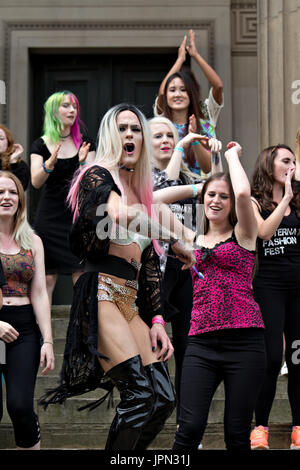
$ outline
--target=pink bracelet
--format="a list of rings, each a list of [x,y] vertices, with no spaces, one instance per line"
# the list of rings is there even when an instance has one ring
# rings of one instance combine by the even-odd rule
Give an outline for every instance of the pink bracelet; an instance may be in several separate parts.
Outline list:
[[[164,326],[165,326],[165,322],[162,317],[156,316],[152,318],[152,325],[156,323],[159,323],[163,325]]]

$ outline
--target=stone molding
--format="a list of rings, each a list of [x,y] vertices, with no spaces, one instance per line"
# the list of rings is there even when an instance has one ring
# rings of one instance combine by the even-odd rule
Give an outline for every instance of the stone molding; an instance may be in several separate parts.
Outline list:
[[[232,55],[257,55],[257,13],[256,2],[249,3],[233,3],[231,6],[231,22],[232,26],[231,30],[232,50]]]
[[[121,22],[99,23],[100,22],[65,22],[67,21],[59,22],[4,22],[4,35],[5,39],[4,48],[4,79],[7,86],[7,105],[4,109],[2,119],[4,123],[8,124],[9,117],[8,113],[9,107],[10,66],[11,48],[12,36],[14,32],[21,31],[27,32],[38,31],[42,33],[46,31],[63,31],[70,32],[79,31],[88,33],[98,31],[140,31],[147,30],[166,31],[187,30],[192,28],[196,31],[203,30],[207,32],[207,54],[209,64],[214,68],[215,56],[215,20],[203,20],[205,21],[185,22],[145,22],[141,23]]]

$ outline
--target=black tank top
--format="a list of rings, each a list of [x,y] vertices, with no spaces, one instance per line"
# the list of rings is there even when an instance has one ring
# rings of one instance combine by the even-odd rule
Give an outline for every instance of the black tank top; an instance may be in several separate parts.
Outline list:
[[[270,287],[283,290],[300,287],[300,220],[297,216],[295,211],[292,207],[290,215],[283,217],[280,225],[270,240],[263,240],[258,237],[258,268],[253,284],[254,287]],[[264,220],[272,213],[268,211],[262,210],[261,215]]]

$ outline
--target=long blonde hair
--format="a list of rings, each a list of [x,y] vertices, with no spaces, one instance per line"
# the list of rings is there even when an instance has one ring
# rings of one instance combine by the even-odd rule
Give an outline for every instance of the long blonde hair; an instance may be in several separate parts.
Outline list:
[[[13,234],[12,234],[14,239],[20,248],[27,250],[32,249],[33,243],[33,236],[34,232],[27,220],[27,215],[25,195],[24,190],[22,184],[18,178],[12,173],[8,171],[0,171],[0,178],[6,178],[10,179],[14,182],[16,186],[19,199],[18,209],[14,217]]]
[[[174,141],[174,147],[176,146],[179,140],[179,137],[178,132],[176,128],[172,122],[167,118],[163,116],[157,116],[153,118],[151,118],[148,122],[151,130],[151,124],[166,124],[169,128],[173,135]],[[185,164],[183,160],[181,162],[180,168],[180,172],[185,176],[188,178],[196,179],[200,178],[196,174],[189,170],[189,169]]]

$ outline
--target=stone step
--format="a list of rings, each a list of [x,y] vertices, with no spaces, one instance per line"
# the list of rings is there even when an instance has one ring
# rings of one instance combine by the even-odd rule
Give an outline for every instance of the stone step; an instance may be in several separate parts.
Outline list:
[[[100,424],[109,423],[113,420],[115,406],[119,403],[119,396],[115,392],[114,397],[114,408],[107,408],[107,403],[105,403],[91,412],[87,410],[77,412],[79,408],[95,401],[95,397],[86,397],[82,395],[78,397],[69,398],[63,405],[51,405],[45,410],[37,404],[37,399],[35,399],[35,406],[41,423],[62,424],[68,423],[69,425],[76,424]],[[286,398],[275,398],[270,417],[270,423],[284,424],[291,422],[291,415],[289,403]],[[208,419],[208,423],[213,424],[222,423],[224,415],[224,398],[214,398],[211,405]],[[10,422],[5,405],[4,410],[2,423],[6,424]],[[169,420],[170,422],[175,423],[176,415],[175,410]],[[105,392],[101,392],[96,398],[100,398]]]
[[[43,449],[104,449],[107,436],[109,429],[109,425],[95,424],[81,424],[65,425],[45,424],[41,426],[41,445]],[[270,425],[269,441],[270,449],[289,449],[291,429],[290,425],[274,424]],[[223,430],[223,425],[208,424],[202,442],[203,450],[216,449],[225,449]],[[176,430],[175,424],[168,423],[152,443],[150,449],[171,449],[173,445],[174,437]],[[0,428],[0,449],[13,449],[15,446],[12,426],[4,423]]]

